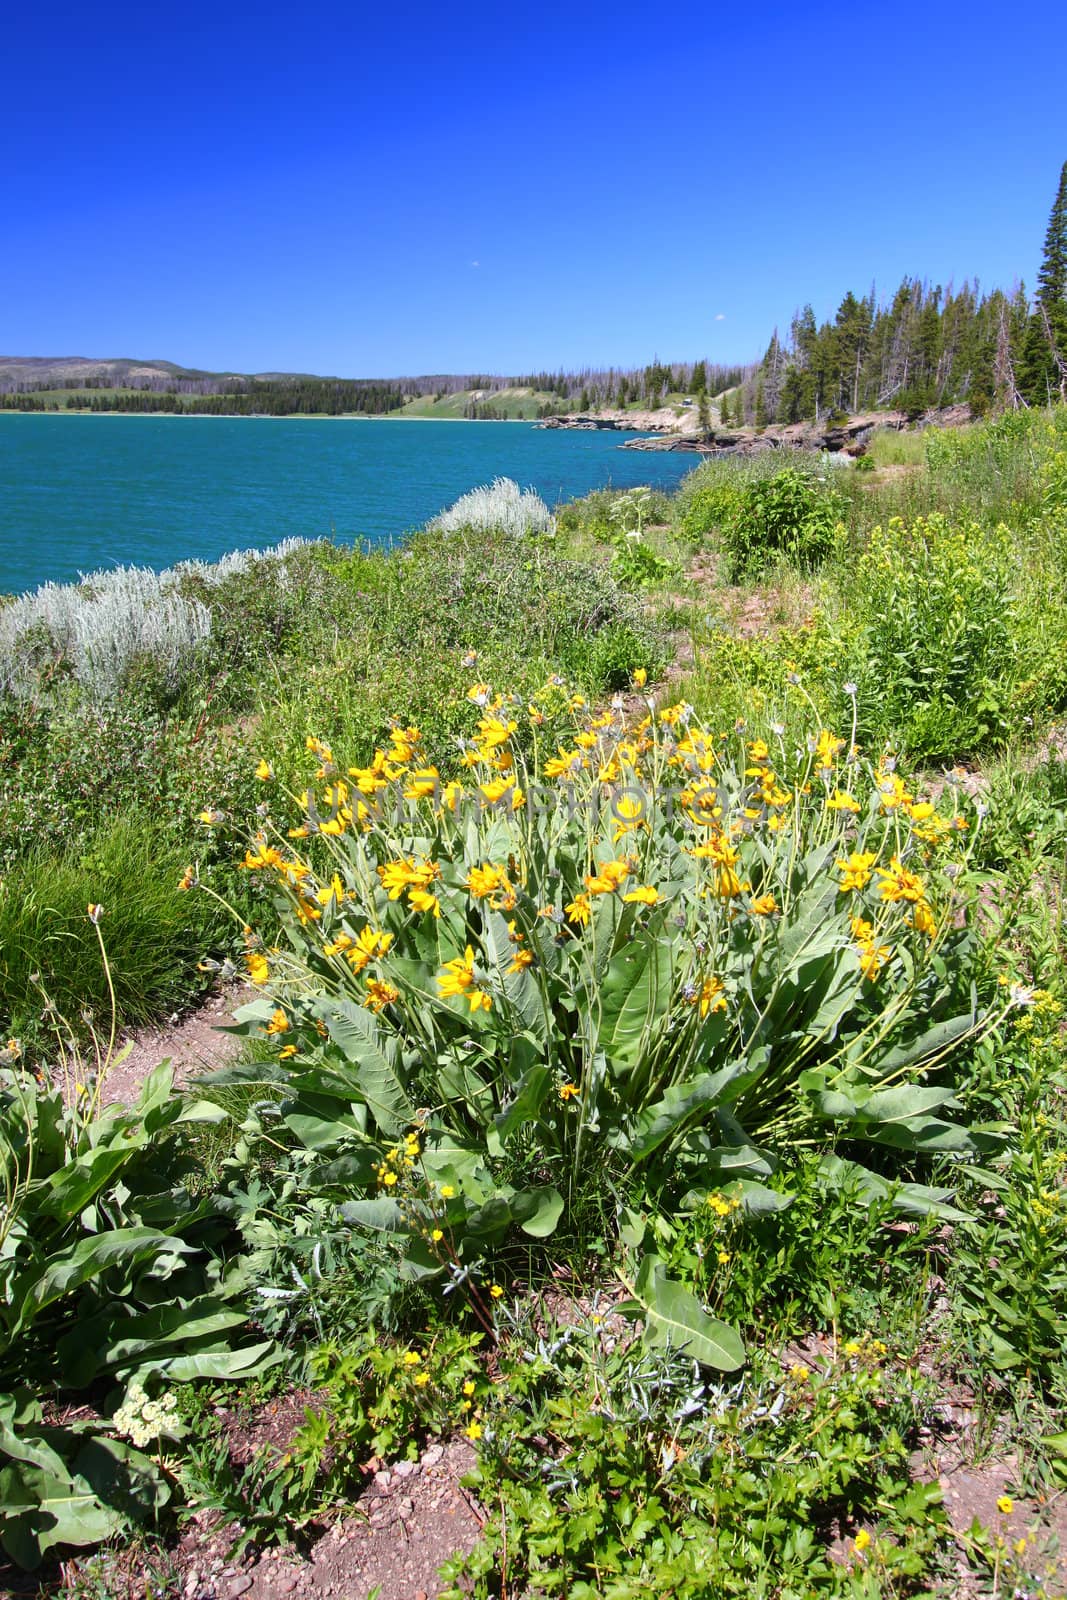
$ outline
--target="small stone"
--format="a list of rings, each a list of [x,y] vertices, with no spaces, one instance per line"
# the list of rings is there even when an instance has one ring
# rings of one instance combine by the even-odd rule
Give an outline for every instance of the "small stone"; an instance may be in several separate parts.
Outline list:
[[[391,1481],[391,1475],[389,1469],[385,1469],[374,1473],[374,1480],[376,1484],[380,1489],[384,1490],[388,1488]]]
[[[298,1588],[298,1580],[295,1578],[291,1578],[282,1582],[278,1586],[278,1593],[283,1596],[293,1593]]]
[[[402,1460],[392,1469],[393,1473],[396,1477],[401,1479],[409,1477],[418,1471],[419,1464],[417,1462],[408,1460]]]
[[[414,1600],[429,1600],[428,1593],[424,1590],[420,1589],[415,1592]]]
[[[237,1578],[228,1588],[226,1592],[226,1600],[235,1600],[253,1587],[253,1578],[247,1574]]]
[[[423,1467],[428,1468],[435,1466],[440,1462],[444,1454],[443,1446],[438,1445],[434,1445],[426,1449],[421,1459],[421,1463]],[[419,1600],[418,1593],[415,1600]]]

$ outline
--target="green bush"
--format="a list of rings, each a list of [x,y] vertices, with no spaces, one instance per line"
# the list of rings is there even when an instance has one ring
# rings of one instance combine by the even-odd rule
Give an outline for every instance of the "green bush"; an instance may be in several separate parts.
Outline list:
[[[804,571],[816,566],[830,554],[834,543],[834,530],[842,514],[843,502],[835,490],[810,473],[789,466],[770,478],[752,483],[745,491],[742,501],[723,524],[723,542],[736,574],[759,572],[783,556]]]
[[[974,524],[954,526],[937,513],[907,524],[898,518],[874,530],[856,568],[852,602],[863,620],[863,636],[854,674],[859,684],[864,730],[875,736],[892,734],[914,760],[929,760],[959,756],[1005,736],[1011,724],[1013,693],[1018,676],[1014,609],[1011,598],[1011,539],[1005,527],[989,532]]]
[[[426,766],[416,730],[396,729],[390,747],[341,779],[332,750],[312,741],[320,786],[306,815],[262,824],[245,864],[272,887],[285,941],[275,957],[253,943],[249,968],[270,995],[240,1013],[247,1030],[285,1042],[277,1073],[255,1068],[282,1098],[281,1124],[326,1160],[315,1181],[350,1223],[404,1238],[408,1275],[446,1275],[462,1266],[478,1304],[480,1262],[515,1239],[572,1233],[608,1193],[678,1207],[689,1193],[741,1182],[743,1204],[758,1208],[779,1147],[830,1126],[859,1147],[969,1149],[967,1133],[933,1113],[953,1100],[949,1086],[918,1086],[976,1027],[968,939],[939,874],[917,872],[919,851],[948,852],[968,831],[910,794],[901,780],[841,756],[848,743],[823,729],[802,738],[799,763],[780,741],[776,768],[759,740],[729,752],[678,704],[629,735],[618,713],[594,714],[556,685],[532,708],[539,757],[528,767],[518,740],[520,706],[491,696],[467,742],[468,789]],[[733,1333],[705,1326],[687,1301],[702,1359],[732,1367],[742,1358]],[[641,1281],[649,1305],[660,1307],[676,1290],[650,1267]],[[905,1190],[895,1204],[937,1209],[933,1191]],[[292,855],[290,821],[308,848]]]
[[[747,1600],[751,1595],[900,1597],[919,1592],[948,1532],[937,1483],[911,1482],[908,1451],[931,1415],[934,1391],[915,1366],[894,1359],[884,1343],[863,1333],[814,1367],[767,1358],[745,1379],[728,1387],[709,1383],[675,1351],[644,1352],[609,1324],[614,1308],[594,1297],[591,1311],[567,1327],[517,1324],[503,1353],[501,1383],[475,1424],[479,1455],[475,1481],[490,1514],[481,1541],[469,1558],[456,1558],[444,1572],[454,1583],[443,1600],[496,1596],[501,1575],[530,1598],[669,1595],[675,1600]],[[830,1530],[852,1535],[830,1550]]]

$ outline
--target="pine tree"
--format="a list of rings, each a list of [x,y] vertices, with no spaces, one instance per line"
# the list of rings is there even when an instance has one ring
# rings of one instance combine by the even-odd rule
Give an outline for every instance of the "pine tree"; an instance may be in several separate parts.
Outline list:
[[[1067,166],[1064,162],[1045,237],[1042,264],[1039,270],[1033,311],[1027,330],[1023,354],[1020,386],[1026,399],[1035,404],[1045,404],[1055,397],[1067,401]]]

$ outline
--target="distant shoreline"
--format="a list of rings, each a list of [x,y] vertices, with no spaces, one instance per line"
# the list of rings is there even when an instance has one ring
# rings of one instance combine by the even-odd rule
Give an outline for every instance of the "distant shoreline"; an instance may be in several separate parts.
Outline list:
[[[201,421],[226,420],[242,420],[262,422],[292,421],[369,422],[395,421],[464,423],[477,422],[498,422],[535,424],[543,419],[531,418],[475,418],[419,415],[396,413],[290,413],[282,414],[214,413],[143,411],[95,411],[77,408],[58,408],[44,411],[5,407],[0,410],[0,416],[30,416],[53,417],[65,416],[181,419]]]

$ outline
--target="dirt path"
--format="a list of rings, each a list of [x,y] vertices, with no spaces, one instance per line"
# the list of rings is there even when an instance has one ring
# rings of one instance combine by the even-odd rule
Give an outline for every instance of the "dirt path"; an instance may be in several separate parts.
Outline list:
[[[158,1026],[139,1029],[125,1036],[115,1053],[128,1043],[130,1051],[108,1071],[101,1097],[104,1104],[129,1103],[136,1099],[141,1085],[149,1073],[166,1058],[173,1063],[176,1085],[181,1086],[203,1073],[226,1065],[236,1057],[241,1043],[237,1037],[218,1030],[234,1022],[233,1012],[254,997],[255,992],[244,985],[234,985],[212,994],[200,1005],[180,1018]]]

